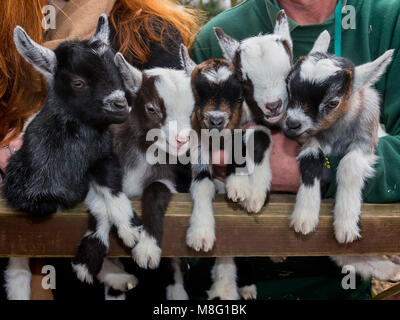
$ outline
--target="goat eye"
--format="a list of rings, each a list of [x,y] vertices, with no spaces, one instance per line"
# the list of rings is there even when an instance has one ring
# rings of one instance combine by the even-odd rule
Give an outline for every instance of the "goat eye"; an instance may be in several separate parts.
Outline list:
[[[332,109],[336,108],[338,106],[339,102],[340,101],[331,101],[327,103],[326,106],[327,108]]]
[[[86,82],[83,80],[80,79],[76,80],[72,80],[71,83],[72,87],[76,89],[81,89],[85,87],[86,86]]]
[[[150,114],[154,114],[156,112],[155,108],[151,106],[147,106],[146,108],[147,112],[152,113]]]

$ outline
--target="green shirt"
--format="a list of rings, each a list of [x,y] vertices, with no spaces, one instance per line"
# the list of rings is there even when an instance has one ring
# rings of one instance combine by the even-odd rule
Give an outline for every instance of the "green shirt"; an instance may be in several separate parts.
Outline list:
[[[396,49],[393,61],[386,74],[375,86],[382,96],[381,113],[381,120],[389,136],[380,138],[377,153],[379,160],[375,167],[376,172],[374,177],[367,181],[363,194],[364,200],[368,202],[392,202],[400,200],[400,65],[400,58],[397,50],[400,46],[400,1],[390,0],[343,0],[343,5],[352,5],[355,9],[355,29],[342,29],[342,56],[350,59],[357,65],[372,61],[389,49]],[[192,54],[195,61],[200,62],[209,58],[222,57],[222,53],[213,31],[213,27],[219,26],[229,35],[240,40],[263,33],[272,33],[275,22],[275,18],[278,10],[271,0],[247,0],[239,5],[222,13],[207,23],[197,36],[193,47]],[[310,51],[314,42],[319,34],[326,28],[334,40],[334,15],[332,14],[323,24],[302,26],[290,20],[291,35],[293,39],[295,60],[300,56],[305,55]],[[333,195],[336,188],[336,179],[332,179],[332,183],[328,195]],[[340,158],[332,158],[331,165],[335,172]],[[329,51],[333,53],[334,43],[332,39]],[[348,13],[343,13],[343,18],[347,17]]]

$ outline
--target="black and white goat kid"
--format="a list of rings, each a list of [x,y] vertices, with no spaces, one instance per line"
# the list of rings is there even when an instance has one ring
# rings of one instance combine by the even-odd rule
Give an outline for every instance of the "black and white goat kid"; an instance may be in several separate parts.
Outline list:
[[[187,192],[190,181],[190,167],[184,166],[177,163],[179,157],[185,156],[189,148],[191,125],[190,119],[194,105],[194,100],[190,85],[190,79],[184,71],[164,68],[157,68],[141,71],[131,66],[119,52],[115,58],[115,62],[121,72],[126,87],[129,91],[134,100],[134,106],[127,121],[120,125],[115,125],[111,127],[114,149],[117,154],[123,170],[123,191],[128,197],[141,196],[143,228],[141,232],[139,241],[132,251],[133,258],[140,267],[154,269],[158,267],[161,259],[161,243],[163,232],[163,220],[173,192]],[[174,280],[167,288],[167,299],[187,299],[187,295],[184,289],[179,261],[172,260],[172,268]]]
[[[283,128],[286,136],[304,143],[298,158],[301,175],[301,185],[297,195],[294,211],[291,216],[291,224],[297,233],[307,234],[315,230],[318,224],[321,197],[320,190],[320,181],[326,156],[342,156],[337,169],[337,187],[334,210],[334,229],[336,238],[339,243],[350,243],[360,238],[360,219],[363,187],[366,180],[374,175],[374,165],[377,159],[375,152],[378,141],[380,110],[380,99],[378,93],[372,86],[384,73],[391,61],[394,50],[389,50],[374,61],[355,67],[351,61],[327,53],[331,36],[325,30],[318,38],[308,56],[299,58],[288,78],[289,101],[287,113]],[[361,275],[366,278],[372,276],[384,280],[398,280],[400,276],[400,267],[382,257],[332,257],[339,265],[353,264]]]
[[[272,175],[269,162],[269,157],[272,146],[272,141],[269,128],[280,128],[280,123],[285,111],[287,103],[287,90],[285,81],[292,65],[292,44],[287,17],[283,10],[278,13],[273,34],[251,37],[240,42],[228,36],[219,28],[214,29],[225,58],[234,64],[236,73],[243,86],[245,99],[244,108],[248,116],[247,121],[253,123],[250,128],[254,130],[254,170],[248,175],[233,174],[228,176],[226,181],[227,197],[233,201],[238,202],[249,212],[259,212],[268,199]]]
[[[334,224],[336,239],[341,243],[351,242],[360,237],[359,227],[361,204],[361,193],[365,180],[374,174],[373,166],[376,161],[375,151],[378,141],[378,134],[380,110],[378,92],[371,87],[384,73],[392,58],[393,50],[389,50],[375,61],[356,67],[347,59],[334,56],[327,53],[330,40],[329,32],[325,31],[318,38],[308,56],[300,58],[289,75],[288,84],[290,96],[286,118],[284,124],[284,132],[288,137],[304,142],[302,150],[298,157],[302,179],[301,185],[297,195],[296,203],[290,222],[297,232],[308,234],[317,228],[320,205],[320,179],[326,156],[343,156],[337,171],[337,191],[334,212]]]
[[[17,209],[27,212],[33,216],[43,216],[51,214],[60,209],[67,209],[73,207],[84,199],[89,210],[96,219],[96,232],[85,238],[82,243],[75,261],[75,266],[80,278],[92,279],[101,270],[103,257],[107,250],[110,225],[114,223],[120,237],[128,247],[133,247],[139,237],[139,228],[130,223],[137,221],[129,201],[122,192],[122,175],[118,160],[113,152],[111,136],[108,130],[110,124],[122,123],[128,118],[129,108],[122,79],[114,62],[114,54],[109,45],[109,29],[107,15],[102,15],[99,19],[97,30],[90,40],[63,42],[53,51],[34,42],[21,27],[15,27],[14,40],[19,53],[40,72],[46,77],[48,87],[44,107],[29,124],[24,135],[24,143],[21,149],[13,155],[6,169],[3,192],[9,203]],[[102,253],[101,257],[90,255],[93,248]],[[105,193],[108,201],[102,202]]]

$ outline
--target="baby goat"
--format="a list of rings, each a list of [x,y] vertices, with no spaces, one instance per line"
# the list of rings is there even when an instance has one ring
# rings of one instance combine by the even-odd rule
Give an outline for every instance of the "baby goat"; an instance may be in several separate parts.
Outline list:
[[[226,181],[227,197],[233,201],[239,201],[248,212],[258,212],[267,201],[272,177],[269,161],[269,155],[271,151],[272,141],[269,128],[274,128],[279,126],[287,105],[287,92],[285,80],[290,71],[292,64],[292,41],[290,35],[288,21],[286,15],[283,10],[278,13],[273,34],[251,37],[240,42],[228,36],[219,28],[214,29],[225,57],[235,65],[235,71],[243,86],[245,101],[244,106],[249,115],[250,128],[254,130],[254,171],[249,175],[234,175],[228,176]]]
[[[90,237],[85,238],[78,253],[77,262],[80,273],[93,275],[100,271],[101,265],[92,261],[100,258],[91,255],[91,249],[101,247],[104,256],[108,245],[110,221],[116,225],[119,235],[127,246],[133,247],[139,236],[139,228],[130,224],[136,220],[129,201],[122,192],[122,175],[118,160],[112,150],[112,141],[108,129],[110,124],[121,123],[127,119],[129,111],[122,80],[114,61],[114,54],[109,45],[109,29],[107,15],[102,15],[99,19],[97,30],[90,40],[64,42],[53,51],[41,46],[33,41],[20,26],[15,28],[14,40],[19,53],[31,64],[46,77],[48,88],[44,106],[28,126],[24,135],[24,143],[21,149],[13,155],[6,170],[3,192],[9,203],[18,210],[25,211],[34,216],[44,216],[55,212],[59,209],[71,208],[84,199],[91,213],[97,220],[96,232]],[[106,193],[108,202],[100,202]]]
[[[284,132],[290,138],[304,142],[302,150],[298,157],[302,179],[301,185],[297,195],[296,203],[290,222],[297,232],[308,234],[317,227],[320,205],[320,178],[326,156],[344,156],[338,165],[337,180],[338,185],[334,210],[334,224],[336,239],[341,243],[351,242],[360,237],[359,227],[361,204],[361,193],[365,180],[374,174],[373,166],[376,160],[375,151],[378,141],[378,134],[380,110],[378,92],[371,87],[384,73],[392,58],[393,50],[389,50],[375,61],[356,67],[348,59],[336,57],[327,53],[330,40],[329,32],[325,31],[318,38],[308,56],[300,58],[289,75],[288,82],[290,97],[286,118],[284,122]]]
[[[193,200],[193,209],[187,234],[187,245],[197,251],[201,250],[208,251],[212,249],[215,239],[215,224],[212,206],[212,200],[215,194],[215,188],[213,180],[213,162],[224,164],[231,160],[221,155],[231,153],[233,144],[233,130],[240,127],[242,117],[243,93],[241,84],[235,74],[233,66],[230,62],[222,59],[210,59],[198,65],[190,59],[186,47],[181,45],[181,60],[186,72],[191,78],[191,84],[195,99],[195,107],[192,117],[192,127],[197,135],[199,141],[198,145],[192,144],[191,155],[193,160],[192,167],[192,179],[191,192]],[[210,144],[210,140],[216,141]],[[228,166],[229,170],[234,171]]]
[[[365,180],[374,175],[373,166],[377,158],[375,154],[378,138],[380,110],[378,92],[371,86],[381,78],[392,59],[393,50],[389,50],[372,62],[355,67],[351,61],[327,53],[331,36],[325,30],[318,38],[308,56],[300,58],[288,77],[288,86],[290,94],[287,113],[283,128],[287,136],[304,143],[298,158],[302,182],[297,195],[295,207],[291,217],[291,224],[297,232],[307,234],[313,231],[318,225],[321,196],[320,191],[320,182],[325,156],[343,156],[337,170],[337,188],[334,211],[334,227],[336,239],[341,243],[352,242],[360,237],[361,195]],[[399,281],[400,277],[400,266],[380,256],[357,257],[346,256],[330,257],[341,266],[351,264],[362,277],[367,278],[372,276],[379,279]]]

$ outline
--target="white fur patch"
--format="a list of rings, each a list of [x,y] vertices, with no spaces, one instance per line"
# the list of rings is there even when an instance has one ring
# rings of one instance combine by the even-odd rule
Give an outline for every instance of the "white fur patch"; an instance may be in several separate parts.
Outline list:
[[[164,102],[166,113],[166,119],[161,127],[162,135],[155,143],[157,147],[166,152],[169,152],[174,154],[177,146],[176,138],[179,136],[188,138],[191,130],[191,122],[190,118],[193,110],[195,101],[191,87],[191,81],[185,72],[185,71],[161,68],[155,68],[144,72],[149,76],[155,76],[158,78],[155,83],[155,86],[159,95]],[[184,153],[187,149],[183,148],[183,150],[179,150],[180,153]],[[186,147],[190,147],[188,143]]]
[[[159,265],[161,257],[161,248],[159,247],[155,238],[147,233],[144,229],[140,235],[140,239],[138,243],[132,250],[132,255],[134,259],[138,266],[144,269],[156,269]]]
[[[222,67],[217,70],[212,69],[202,74],[211,82],[218,84],[227,80],[232,74],[231,69],[230,71],[228,67]]]
[[[135,245],[139,238],[139,228],[131,226],[131,220],[133,216],[133,212],[130,200],[129,200],[125,194],[121,192],[120,194],[116,196],[112,194],[109,188],[100,186],[94,183],[94,188],[97,193],[102,196],[106,205],[108,217],[111,222],[116,226],[119,237],[122,239],[125,245],[131,248]]]
[[[181,284],[175,284],[171,285],[168,285],[166,288],[166,299],[174,301],[175,300],[189,300],[189,297],[183,285]]]
[[[372,177],[374,173],[373,166],[377,160],[376,154],[367,154],[358,149],[355,149],[344,156],[340,162],[337,171],[337,188],[334,211],[334,227],[337,240],[341,243],[348,243],[360,238],[360,232],[358,224],[360,218],[361,210],[362,197],[361,193],[366,179]]]
[[[254,89],[253,97],[260,109],[264,112],[264,107],[266,104],[282,100],[282,107],[280,112],[283,112],[287,104],[287,90],[285,80],[291,69],[291,60],[280,40],[280,36],[274,34],[249,38],[243,41],[240,46],[240,54],[243,77],[250,79],[253,85]]]
[[[119,265],[110,259],[106,258],[105,257],[102,268],[97,276],[98,280],[106,286],[113,288],[114,290],[118,290],[123,292],[131,290],[135,288],[139,282],[137,278],[133,275],[128,273],[124,270],[123,266]]]
[[[215,187],[212,181],[208,179],[204,179],[199,182],[194,181],[191,187],[191,192],[193,200],[193,210],[190,219],[190,224],[186,238],[187,245],[197,251],[202,250],[206,252],[211,250],[215,241],[215,222],[213,214],[212,201],[215,194]]]
[[[364,279],[368,279],[373,277],[379,280],[386,281],[400,281],[400,265],[394,263],[386,259],[382,256],[334,256],[330,258],[332,258],[339,266],[352,265],[355,269],[357,273],[361,275]]]
[[[9,300],[30,300],[31,292],[31,278],[32,276],[29,265],[29,258],[20,258],[10,257],[7,267],[4,273],[4,278],[5,282],[4,286],[6,291],[8,301]]]
[[[320,187],[320,181],[315,178],[313,186],[306,186],[302,183],[297,193],[295,206],[290,218],[290,224],[296,232],[299,232],[305,235],[310,233],[314,231],[318,225],[319,217],[320,204],[321,200]]]
[[[329,59],[322,59],[318,60],[312,56],[310,56],[301,64],[300,74],[301,80],[306,80],[312,82],[319,83],[323,82],[340,70],[342,69],[337,66],[333,60]]]
[[[227,257],[217,257],[211,272],[213,282],[212,286],[209,291],[207,291],[209,299],[219,298],[222,300],[236,300],[240,299],[239,292],[236,281],[237,276],[237,272],[235,263],[233,258]]]
[[[85,265],[81,264],[73,264],[72,262],[72,267],[77,276],[77,277],[80,281],[85,282],[89,284],[92,284],[93,282],[93,278],[91,274]]]
[[[270,140],[270,145],[264,152],[263,158],[260,164],[255,164],[253,171],[249,176],[249,187],[248,193],[246,198],[239,203],[250,213],[256,213],[260,211],[264,204],[266,199],[267,194],[270,189],[272,178],[272,172],[270,166],[270,153],[272,149],[272,144],[273,144],[269,129],[261,126],[255,126],[250,129],[257,131],[263,131],[269,136]],[[246,139],[248,142],[248,137],[249,129],[246,133]]]
[[[240,296],[245,300],[256,300],[257,298],[257,288],[255,284],[250,285],[244,286],[239,289]]]

